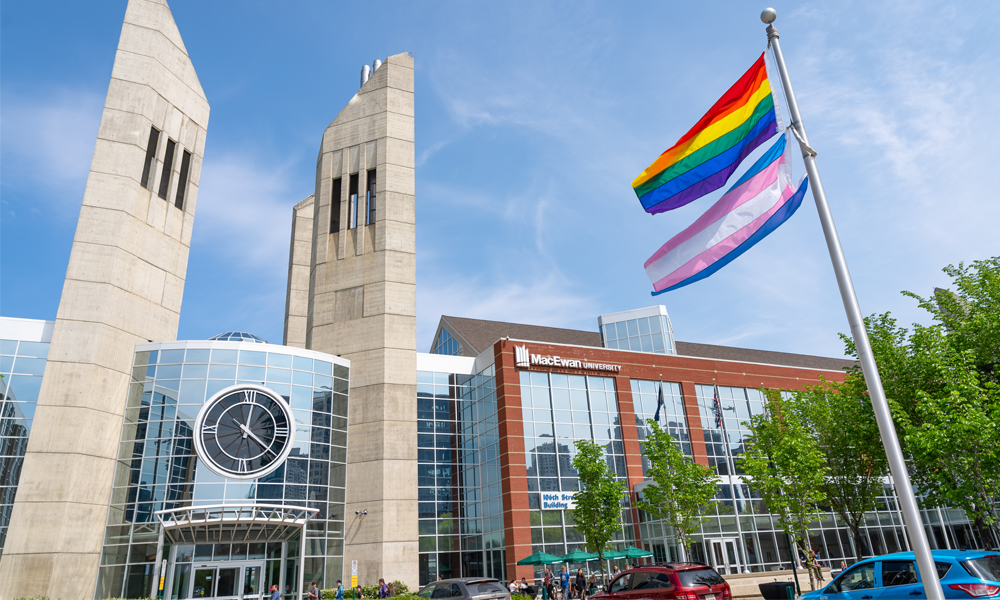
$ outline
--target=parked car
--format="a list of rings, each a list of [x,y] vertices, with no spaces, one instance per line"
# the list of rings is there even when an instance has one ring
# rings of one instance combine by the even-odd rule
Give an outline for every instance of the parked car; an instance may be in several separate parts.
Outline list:
[[[625,571],[614,579],[600,592],[589,598],[595,600],[732,600],[730,585],[712,568],[700,563],[669,563],[658,565],[646,565]]]
[[[445,598],[460,600],[510,600],[511,596],[508,589],[495,578],[468,577],[449,579],[433,582],[420,589],[417,593],[419,597],[436,599]]]
[[[926,598],[920,574],[913,552],[902,552],[865,559],[853,565],[822,588],[802,595],[802,600],[921,600]],[[994,551],[963,551],[933,550],[932,554],[945,599],[968,600],[972,598],[995,598],[1000,596],[1000,555]]]

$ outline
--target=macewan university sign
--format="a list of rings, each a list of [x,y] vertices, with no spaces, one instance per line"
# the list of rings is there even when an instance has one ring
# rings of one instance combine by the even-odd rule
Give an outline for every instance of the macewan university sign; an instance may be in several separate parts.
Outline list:
[[[523,369],[529,369],[535,366],[545,366],[587,370],[617,372],[621,371],[621,365],[593,362],[572,358],[567,358],[559,356],[535,354],[531,353],[527,346],[514,346],[516,368]]]

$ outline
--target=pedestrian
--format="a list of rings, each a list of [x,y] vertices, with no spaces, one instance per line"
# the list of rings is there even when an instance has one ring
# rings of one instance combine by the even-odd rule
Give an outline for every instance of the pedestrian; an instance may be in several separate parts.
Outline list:
[[[335,596],[335,600],[344,600],[344,590],[343,585],[341,580],[337,580],[336,584],[337,584],[336,592]]]
[[[551,571],[549,566],[546,565],[543,580],[543,584],[547,599],[548,598],[554,600],[553,589],[553,579]]]
[[[517,592],[518,586],[519,588],[518,583],[516,579],[512,579],[509,584],[508,587],[509,592],[512,596],[516,594]]]
[[[270,589],[271,593],[270,598],[270,600],[280,600],[280,596],[281,596],[277,585],[272,585]]]
[[[389,597],[388,589],[383,578],[379,578],[379,598],[382,599]]]
[[[528,593],[529,587],[524,576],[522,578],[518,589],[521,594],[527,595]]]
[[[388,586],[389,597],[394,597],[395,595],[395,591],[394,586],[392,582],[390,582],[386,585]]]
[[[355,596],[355,600],[360,600],[364,598],[364,593],[363,595],[362,589],[360,585],[359,585],[354,588]]]
[[[586,579],[583,573],[583,569],[578,569],[577,576],[576,574],[575,582],[578,598],[583,599],[586,587]]]
[[[818,584],[822,584],[824,580],[823,578],[822,571],[819,560],[819,555],[812,549],[810,549],[807,558],[807,563],[810,569],[810,573],[811,579],[814,573]]]
[[[596,574],[592,572],[588,580],[588,595],[592,595],[596,593],[597,583],[597,579]]]
[[[563,600],[570,600],[570,577],[566,566],[564,565],[561,569],[560,582],[563,596]]]
[[[321,595],[316,583],[314,581],[310,590],[308,591],[307,596],[308,600],[320,600]]]

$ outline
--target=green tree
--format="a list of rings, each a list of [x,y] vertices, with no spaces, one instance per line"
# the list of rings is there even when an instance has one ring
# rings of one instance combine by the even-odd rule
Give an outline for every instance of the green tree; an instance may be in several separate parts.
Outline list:
[[[574,442],[577,452],[573,459],[573,465],[577,472],[582,489],[575,494],[574,526],[584,537],[587,550],[598,554],[601,562],[602,574],[604,567],[604,555],[616,533],[620,532],[622,503],[628,491],[627,485],[616,478],[607,463],[603,448],[591,440],[578,440]]]
[[[637,502],[637,506],[655,518],[665,520],[679,537],[683,554],[682,560],[686,560],[692,541],[690,536],[698,530],[699,526],[707,517],[701,514],[709,508],[709,504],[717,492],[717,485],[720,479],[712,468],[698,464],[685,455],[676,444],[674,438],[653,419],[647,419],[648,434],[642,444],[642,451],[649,463],[646,475],[647,484],[642,491],[642,498]]]
[[[963,509],[976,526],[985,545],[1000,544],[1000,518],[996,502],[1000,495],[1000,348],[1000,257],[943,269],[953,280],[955,290],[936,290],[933,298],[923,298],[910,292],[903,293],[916,299],[938,323],[928,326],[914,324],[912,330],[901,328],[889,313],[867,317],[866,324],[914,486],[921,492],[927,505],[947,505]],[[849,353],[857,355],[852,341],[844,335]],[[863,378],[859,368],[853,375]]]
[[[863,379],[849,373],[843,383],[825,381],[820,385],[808,386],[802,391],[792,392],[792,401],[784,403],[784,409],[798,412],[822,454],[826,469],[826,475],[822,487],[826,502],[850,529],[858,558],[872,554],[860,530],[865,521],[865,513],[875,510],[878,496],[883,492],[887,461],[877,424]]]
[[[745,439],[745,449],[740,458],[740,465],[744,471],[748,485],[759,493],[772,514],[776,516],[780,527],[805,550],[803,543],[809,524],[817,513],[816,505],[826,500],[824,489],[828,469],[823,453],[796,404],[795,395],[785,398],[779,392],[767,391],[766,415],[753,415],[747,425],[751,433]]]

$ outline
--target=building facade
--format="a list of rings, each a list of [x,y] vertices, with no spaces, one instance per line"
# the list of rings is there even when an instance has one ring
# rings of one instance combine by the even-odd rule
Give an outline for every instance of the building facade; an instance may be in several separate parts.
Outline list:
[[[664,401],[658,421],[676,440],[684,453],[720,474],[718,493],[689,556],[728,574],[788,568],[793,558],[783,532],[760,499],[744,482],[738,461],[747,433],[746,420],[765,411],[762,389],[791,390],[826,379],[841,380],[850,360],[676,342],[676,354],[605,347],[652,330],[627,323],[632,319],[666,316],[662,306],[599,317],[600,333],[448,317],[443,317],[431,347],[437,354],[418,354],[418,379],[420,582],[451,576],[536,577],[537,569],[515,565],[517,561],[539,551],[560,556],[585,545],[573,522],[572,495],[580,488],[572,463],[575,440],[590,439],[603,446],[609,467],[630,489],[615,547],[636,546],[652,552],[654,561],[679,561],[678,541],[670,528],[633,507],[645,484],[646,463],[641,451],[647,420],[655,416],[661,387]],[[909,549],[893,487],[888,482],[876,509],[866,517],[867,549],[856,549],[845,525],[831,512],[820,512],[809,533],[812,545],[826,561],[854,563],[859,557]],[[962,511],[932,508],[922,512],[932,545],[939,548],[983,547]],[[635,327],[635,336],[607,336],[605,326],[612,323]]]
[[[261,597],[273,584],[293,599],[302,580],[331,588],[342,576],[350,371],[348,360],[312,351],[268,344],[249,334],[230,333],[205,341],[145,343],[136,346],[104,538],[96,598],[156,596],[164,562],[164,598],[227,597]],[[278,444],[265,452],[252,443],[254,434]],[[250,426],[243,435],[240,428],[226,427],[244,419]],[[227,399],[235,396],[238,402],[222,411]],[[288,407],[287,417],[275,401]]]

